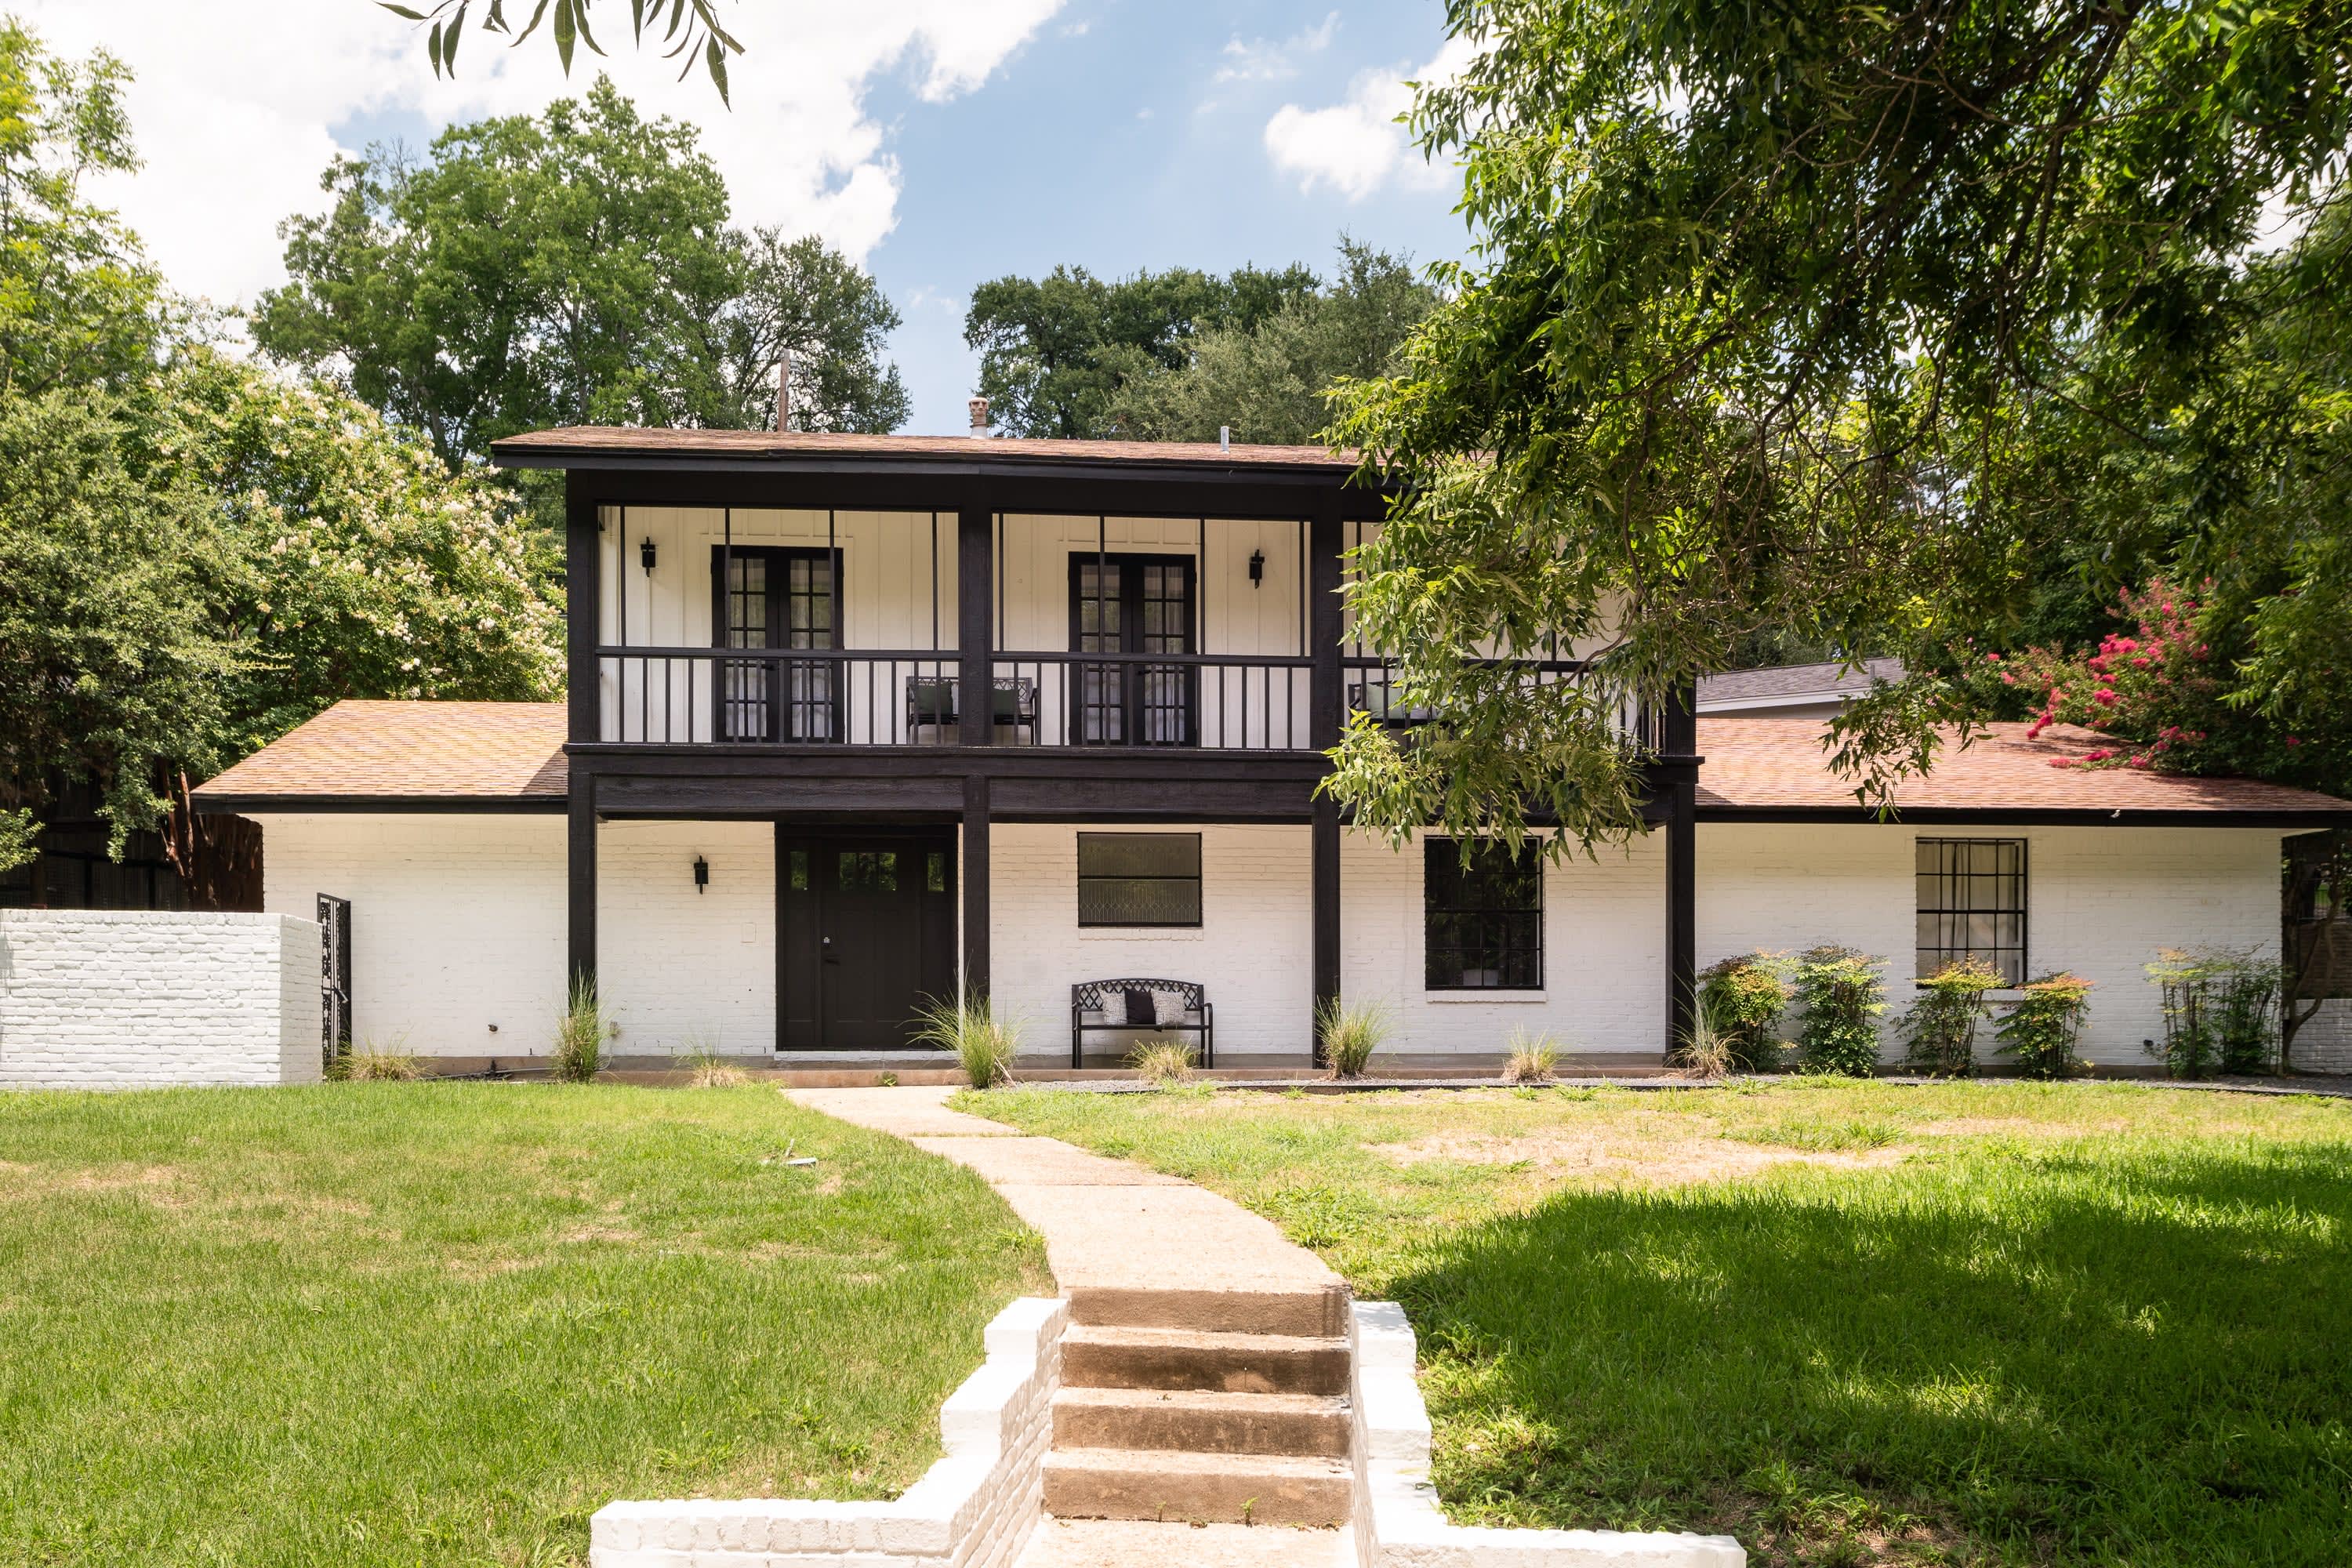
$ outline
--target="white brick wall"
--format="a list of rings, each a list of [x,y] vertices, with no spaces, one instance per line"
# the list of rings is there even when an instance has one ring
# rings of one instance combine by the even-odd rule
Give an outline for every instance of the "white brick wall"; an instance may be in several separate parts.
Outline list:
[[[2352,1073],[2352,999],[2329,997],[2298,1032],[2294,1047],[2294,1064],[2299,1072]]]
[[[0,1085],[86,1088],[152,1087],[173,1084],[252,1085],[317,1080],[320,1075],[320,931],[310,921],[259,914],[0,910]]]
[[[2216,945],[2277,951],[2280,834],[2276,829],[1973,826],[1964,829],[1870,824],[1826,826],[1702,824],[1697,831],[1699,964],[1753,949],[1798,950],[1824,942],[1849,945],[1889,959],[1888,1056],[1900,1054],[1890,1026],[1914,968],[1916,838],[1922,837],[2022,837],[2028,840],[2028,964],[2033,974],[2069,968],[2095,983],[2082,1052],[2088,1060],[2118,1067],[2151,1067],[2141,1041],[2161,1035],[2160,998],[2143,970],[2159,947]]]
[[[324,814],[264,816],[264,906],[268,912],[311,918],[320,892],[351,900],[354,1042],[435,1056],[519,1058],[547,1053],[565,992],[565,823],[560,815]]]
[[[766,1056],[775,1046],[775,827],[767,822],[625,822],[605,823],[599,832],[599,984],[601,996],[621,1027],[613,1048],[625,1057],[680,1055],[700,1052]],[[709,864],[709,886],[698,893],[691,870],[698,854]]]

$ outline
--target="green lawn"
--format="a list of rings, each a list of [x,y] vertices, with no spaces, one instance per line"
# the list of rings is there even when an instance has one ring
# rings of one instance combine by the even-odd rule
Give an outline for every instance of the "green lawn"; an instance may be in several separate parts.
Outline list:
[[[1693,1528],[1736,1532],[1760,1563],[2336,1564],[2352,1552],[2352,1102],[2176,1092],[2119,1085],[1958,1084],[1928,1088],[1799,1079],[1765,1086],[1653,1093],[1599,1089],[1308,1097],[1190,1091],[1120,1097],[1019,1089],[961,1098],[982,1113],[1198,1179],[1269,1215],[1345,1272],[1363,1298],[1401,1300],[1422,1338],[1422,1381],[1438,1432],[1435,1482],[1456,1521],[1507,1524]]]
[[[770,1089],[666,1090],[425,1082],[278,1089],[0,1095],[0,1564],[161,1565],[540,1565],[585,1563],[588,1515],[612,1498],[696,1495],[888,1496],[937,1457],[939,1401],[981,1362],[981,1329],[1013,1296],[1050,1287],[1038,1244],[978,1178],[897,1142],[801,1110]],[[819,1164],[785,1165],[786,1145]]]

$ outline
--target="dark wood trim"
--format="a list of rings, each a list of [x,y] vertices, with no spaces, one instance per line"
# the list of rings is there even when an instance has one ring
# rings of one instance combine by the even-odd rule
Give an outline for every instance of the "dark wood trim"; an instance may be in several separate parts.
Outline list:
[[[1342,927],[1340,820],[1337,801],[1319,794],[1313,798],[1310,819],[1310,858],[1312,971],[1312,1010],[1307,1022],[1311,1060],[1317,1065],[1326,1065],[1318,1026],[1325,1009],[1338,1005],[1341,990]]]
[[[989,749],[994,738],[994,715],[992,657],[993,632],[994,522],[987,489],[976,481],[967,487],[958,511],[959,664],[959,740],[963,747]]]
[[[1671,806],[1666,823],[1665,1050],[1671,1054],[1690,1033],[1696,1016],[1696,765],[1691,779],[1680,779],[1664,786]],[[1696,752],[1695,689],[1686,686],[1678,689],[1661,715],[1661,750],[1684,756]]]
[[[599,739],[600,671],[595,651],[601,640],[600,572],[600,509],[591,488],[590,476],[572,472],[566,479],[566,615],[567,668],[571,675],[567,693],[567,738],[573,742],[590,742]]]
[[[976,465],[922,471],[895,466],[887,472],[765,467],[707,469],[631,466],[587,461],[571,469],[572,481],[602,503],[673,507],[878,510],[921,513],[963,509],[976,489],[985,489],[988,508],[996,512],[1093,517],[1103,514],[1149,518],[1295,521],[1312,509],[1316,490],[1329,491],[1341,516],[1372,521],[1386,515],[1382,493],[1328,473],[1286,479],[1257,473],[1207,479],[1196,471],[1155,469],[1126,464],[1110,470],[1043,473]]]
[[[1309,656],[1311,659],[1308,743],[1314,751],[1325,752],[1338,744],[1344,715],[1341,580],[1342,553],[1345,547],[1344,525],[1336,492],[1320,498],[1309,528]]]
[[[990,995],[990,841],[991,786],[986,776],[974,775],[964,779],[961,831],[962,946],[962,991],[968,1000]]]
[[[593,985],[596,978],[598,950],[598,884],[596,780],[593,773],[573,773],[568,805],[567,858],[567,981],[583,980]]]

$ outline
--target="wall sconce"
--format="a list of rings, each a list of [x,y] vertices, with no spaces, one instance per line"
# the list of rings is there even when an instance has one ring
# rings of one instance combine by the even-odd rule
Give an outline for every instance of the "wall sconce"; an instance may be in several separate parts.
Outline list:
[[[693,863],[693,879],[698,894],[707,889],[709,879],[709,868],[707,859],[698,854]]]
[[[1247,564],[1248,578],[1254,587],[1261,586],[1264,579],[1265,561],[1263,550],[1257,550],[1253,552]]]
[[[655,568],[656,560],[656,546],[648,535],[642,542],[640,548],[641,561],[644,572],[649,575]]]

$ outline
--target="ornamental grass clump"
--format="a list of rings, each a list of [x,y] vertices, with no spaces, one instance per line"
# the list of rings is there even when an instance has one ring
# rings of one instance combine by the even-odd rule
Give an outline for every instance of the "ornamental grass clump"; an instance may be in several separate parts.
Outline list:
[[[1786,1047],[1780,1036],[1780,1024],[1790,996],[1783,962],[1774,954],[1752,952],[1723,959],[1702,973],[1698,994],[1699,1012],[1723,1050],[1728,1069],[1752,1072],[1776,1070],[1782,1066]]]
[[[2078,975],[2062,972],[2041,977],[2021,986],[2021,996],[1995,1027],[2000,1054],[2015,1056],[2025,1077],[2044,1079],[2062,1079],[2087,1069],[2074,1054],[2088,1012],[2088,994],[2094,983]]]
[[[1548,1033],[1531,1034],[1523,1026],[1515,1026],[1505,1038],[1506,1061],[1502,1074],[1503,1081],[1509,1084],[1548,1084],[1555,1075],[1559,1055],[1558,1044]]]
[[[1845,947],[1824,945],[1805,952],[1793,963],[1793,998],[1802,1012],[1798,1044],[1803,1064],[1809,1071],[1854,1077],[1870,1077],[1878,1062],[1877,1018],[1886,1011],[1881,960]]]
[[[1196,1064],[1195,1051],[1189,1042],[1158,1038],[1139,1044],[1128,1055],[1128,1063],[1146,1083],[1163,1089],[1180,1086],[1192,1080]]]
[[[1345,1004],[1333,999],[1318,1006],[1317,1027],[1325,1064],[1333,1078],[1360,1078],[1390,1032],[1391,1021],[1387,1007],[1379,1002]]]
[[[559,1081],[583,1083],[593,1080],[604,1065],[605,1042],[614,1027],[604,1016],[593,979],[578,974],[571,984],[564,1012],[559,1017],[550,1065],[552,1075]]]
[[[1738,1067],[1729,1037],[1716,1026],[1704,1005],[1696,1011],[1691,1025],[1669,1057],[1668,1064],[1698,1079],[1717,1079],[1727,1076]]]
[[[972,1089],[985,1089],[1012,1080],[1012,1066],[1018,1050],[1018,1026],[1011,1019],[999,1015],[986,996],[970,996],[959,999],[926,1001],[918,1011],[915,1041],[954,1053]]]
[[[1985,1000],[1987,993],[2003,983],[2001,974],[1981,960],[1969,959],[1951,963],[1917,981],[1918,993],[1899,1021],[1906,1044],[1906,1066],[1928,1076],[1964,1078],[1974,1074],[1975,1043],[1980,1023],[1991,1015]]]
[[[2281,967],[2252,951],[2215,948],[2191,951],[2166,949],[2146,968],[2150,979],[2161,988],[2164,1039],[2150,1046],[2174,1079],[2199,1079],[2221,1074],[2251,1075],[2272,1071],[2277,1059]]]

